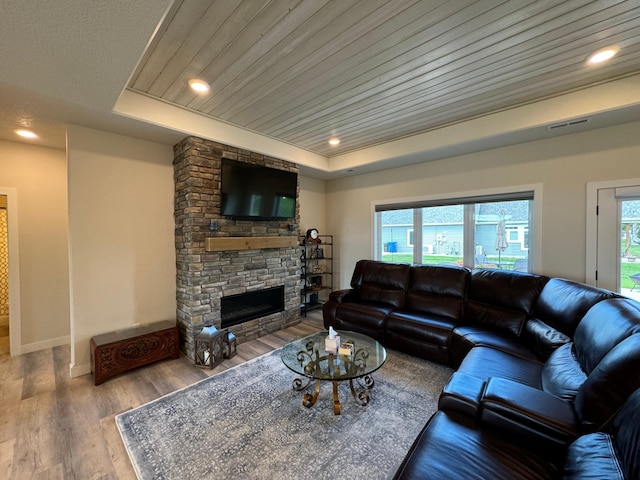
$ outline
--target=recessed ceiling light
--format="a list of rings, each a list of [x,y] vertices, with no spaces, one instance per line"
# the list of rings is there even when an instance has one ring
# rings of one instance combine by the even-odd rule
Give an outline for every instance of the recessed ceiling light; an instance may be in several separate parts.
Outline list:
[[[210,90],[210,85],[206,82],[200,79],[191,79],[187,82],[192,90],[199,94],[204,94],[209,92]]]
[[[329,139],[328,142],[330,145],[335,146],[339,144],[340,144],[340,139],[336,137],[333,137]]]
[[[33,139],[38,138],[38,135],[33,132],[29,130],[23,129],[18,129],[14,132],[18,135],[24,138]]]
[[[586,62],[589,64],[597,64],[605,61],[610,59],[618,53],[620,49],[620,47],[616,45],[612,45],[614,46],[609,46],[601,49],[595,52],[588,56]]]

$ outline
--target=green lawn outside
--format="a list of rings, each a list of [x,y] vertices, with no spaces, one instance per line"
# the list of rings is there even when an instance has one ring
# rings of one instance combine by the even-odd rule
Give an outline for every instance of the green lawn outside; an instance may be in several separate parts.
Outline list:
[[[423,255],[423,264],[434,265],[452,263],[462,263],[462,256],[438,255]],[[402,263],[412,263],[413,257],[411,254],[397,253],[385,253],[383,256],[384,261]],[[504,269],[511,269],[517,258],[502,256],[500,259],[500,263],[502,264]],[[487,266],[498,265],[498,256],[487,255]]]

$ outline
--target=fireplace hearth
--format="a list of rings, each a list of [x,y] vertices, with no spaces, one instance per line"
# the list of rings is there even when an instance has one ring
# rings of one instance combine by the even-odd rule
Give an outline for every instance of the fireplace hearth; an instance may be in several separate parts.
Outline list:
[[[270,288],[233,295],[228,296],[221,298],[221,328],[227,328],[257,318],[280,312],[284,310],[284,285]]]

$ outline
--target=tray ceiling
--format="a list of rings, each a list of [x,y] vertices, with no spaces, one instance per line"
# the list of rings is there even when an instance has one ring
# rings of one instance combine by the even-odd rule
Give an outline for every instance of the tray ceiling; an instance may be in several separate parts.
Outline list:
[[[633,1],[527,1],[305,0],[187,0],[174,2],[129,81],[128,90],[327,156],[338,155],[618,79],[640,72],[640,3]],[[595,67],[584,64],[591,52],[615,43],[622,49],[614,61]],[[188,87],[187,80],[198,77],[212,85],[209,96],[196,95]],[[341,139],[340,145],[332,148],[327,140],[335,135]]]

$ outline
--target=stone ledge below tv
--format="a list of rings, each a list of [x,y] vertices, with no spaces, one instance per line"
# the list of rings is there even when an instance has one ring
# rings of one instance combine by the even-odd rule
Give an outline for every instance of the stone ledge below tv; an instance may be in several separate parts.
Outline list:
[[[205,251],[220,251],[245,250],[290,247],[296,247],[299,243],[297,236],[272,236],[268,237],[213,237],[205,239]]]

